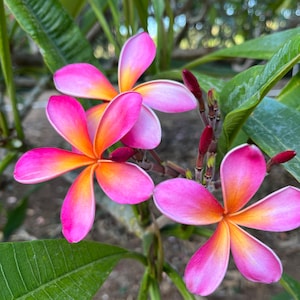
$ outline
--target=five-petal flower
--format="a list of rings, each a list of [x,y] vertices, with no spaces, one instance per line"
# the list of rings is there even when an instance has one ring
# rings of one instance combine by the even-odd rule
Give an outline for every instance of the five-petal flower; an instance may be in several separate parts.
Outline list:
[[[131,130],[122,138],[122,142],[128,146],[135,148],[149,149],[153,149],[160,143],[161,137],[161,130],[160,123],[156,115],[151,108],[164,112],[173,113],[182,112],[194,109],[197,105],[197,101],[191,92],[182,84],[178,82],[170,80],[156,80],[150,81],[134,86],[139,78],[151,64],[155,58],[156,50],[154,42],[145,31],[134,36],[127,40],[122,49],[119,60],[118,71],[118,78],[119,92],[113,86],[105,76],[95,67],[86,63],[77,63],[68,65],[55,72],[54,77],[54,82],[57,89],[62,93],[78,97],[87,98],[98,99],[106,101],[111,101],[117,94],[129,91],[134,91],[140,93],[143,99],[143,104],[141,109],[139,118]],[[103,111],[103,106],[107,106],[107,102],[105,102],[90,109],[87,113],[90,130],[96,128]]]
[[[179,223],[194,225],[204,225],[218,223],[216,230],[212,236],[191,258],[186,268],[184,277],[189,290],[193,293],[205,296],[211,293],[219,286],[225,275],[229,259],[230,249],[236,265],[240,272],[248,279],[255,282],[269,283],[280,280],[282,272],[282,266],[280,260],[272,250],[244,230],[240,226],[269,231],[285,231],[294,229],[300,226],[300,190],[291,186],[283,188],[269,195],[263,199],[249,206],[244,208],[258,189],[262,182],[266,173],[266,164],[263,155],[255,145],[242,145],[227,153],[222,162],[220,171],[224,204],[223,208],[212,194],[201,185],[194,181],[182,178],[170,179],[159,184],[154,190],[154,200],[157,206],[163,214]]]
[[[50,97],[46,110],[49,121],[60,135],[73,146],[73,151],[56,148],[39,148],[28,151],[18,160],[15,167],[14,176],[17,181],[28,184],[43,182],[80,167],[85,167],[74,181],[67,194],[62,207],[61,216],[63,234],[69,242],[77,242],[83,239],[91,228],[94,220],[95,206],[93,183],[94,173],[101,188],[113,201],[123,204],[135,204],[147,200],[152,194],[154,186],[152,179],[146,172],[134,164],[127,162],[114,161],[104,157],[105,150],[117,142],[132,128],[139,116],[143,99],[138,93],[128,92],[117,96],[106,108],[99,123],[93,141],[89,133],[84,109],[77,100],[69,96],[54,96]]]

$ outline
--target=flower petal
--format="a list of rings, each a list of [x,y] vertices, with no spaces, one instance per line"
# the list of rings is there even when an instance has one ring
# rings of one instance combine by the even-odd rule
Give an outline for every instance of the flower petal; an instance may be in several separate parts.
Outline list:
[[[270,283],[278,281],[281,277],[282,273],[282,266],[280,260],[272,250],[264,244],[233,223],[228,222],[230,232],[231,240],[231,249],[233,257],[237,267],[242,274],[246,278],[251,281],[265,283]]]
[[[157,207],[164,215],[177,222],[189,225],[202,225],[215,223],[221,220],[223,216],[223,208],[208,190],[194,181],[182,178],[176,178],[174,179],[167,180],[157,185],[154,190],[154,201]]]
[[[122,49],[119,60],[118,75],[119,88],[120,92],[129,91],[133,86],[139,78],[151,64],[155,57],[156,51],[155,44],[147,32],[143,32],[133,36],[127,40]]]
[[[89,135],[91,140],[94,140],[95,135],[97,131],[100,121],[105,110],[109,103],[110,102],[106,102],[92,107],[86,111],[87,123]]]
[[[51,96],[48,103],[46,111],[48,119],[52,125],[61,136],[69,142],[72,146],[88,156],[93,157],[94,155],[93,150],[93,146],[89,137],[87,126],[85,111],[79,102],[75,99],[69,96],[62,96]]]
[[[137,166],[131,163],[120,163],[107,160],[103,160],[95,171],[96,173],[96,177],[100,186],[107,195],[109,197],[114,201],[121,204],[136,204],[148,200],[151,196],[153,191],[154,185],[152,180],[148,174],[143,170]]]
[[[118,93],[109,81],[97,68],[92,65],[85,63],[76,63],[67,65],[58,70],[54,74],[54,83],[56,87],[60,92],[77,97],[99,99],[106,100],[110,100],[115,97]]]
[[[154,112],[149,108],[143,105],[141,109],[139,117],[136,123],[126,135],[122,138],[122,142],[126,145],[130,147],[144,149],[153,149],[157,147],[161,141],[161,129],[160,122],[158,118]]]
[[[224,158],[221,164],[221,168],[220,170],[224,202],[225,212],[234,213],[244,206],[248,202],[258,189],[264,179],[266,172],[266,165],[264,157],[260,150],[256,146],[244,144],[231,150]]]
[[[171,113],[175,113],[187,111],[195,109],[197,107],[197,103],[196,99],[192,93],[182,84],[178,82],[170,80],[155,80],[146,82],[135,87],[133,90],[141,94],[143,98],[143,102],[152,108],[164,112]]]
[[[54,148],[38,148],[29,151],[22,155],[18,161],[15,166],[14,175],[15,180],[25,184],[29,184],[43,182],[56,177],[62,174],[77,168],[88,165],[94,162],[92,159],[80,154],[74,153],[66,150]]]
[[[260,201],[255,203],[247,208],[229,217],[231,221],[240,225],[256,229],[272,231],[286,231],[294,229],[300,226],[300,190],[293,187],[285,187],[271,194]]]
[[[213,235],[191,258],[186,268],[184,276],[187,287],[192,293],[204,296],[208,295],[215,291],[220,284],[224,277],[228,266],[230,247],[230,239],[228,227],[225,222],[220,222],[216,231]]]
[[[139,117],[142,104],[142,99],[140,94],[133,92],[127,92],[119,95],[111,101],[105,110],[102,116],[95,136],[94,143],[94,150],[96,154],[100,157],[103,152],[109,147],[124,137],[133,126]]]
[[[94,169],[96,165],[92,165],[92,166],[85,168],[79,175],[73,183],[68,192],[62,206],[61,214],[62,230],[63,234],[67,240],[71,243],[75,243],[81,241],[88,233],[92,227],[94,221],[95,211],[95,202],[93,184],[93,177]]]

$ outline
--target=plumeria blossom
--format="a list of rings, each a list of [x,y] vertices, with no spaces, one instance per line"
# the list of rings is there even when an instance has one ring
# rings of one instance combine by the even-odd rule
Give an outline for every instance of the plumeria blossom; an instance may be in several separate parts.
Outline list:
[[[83,239],[92,227],[95,213],[95,199],[93,189],[93,179],[95,174],[98,183],[104,192],[114,201],[121,204],[135,204],[147,200],[152,194],[154,186],[153,181],[146,172],[134,164],[123,161],[115,161],[104,157],[105,150],[118,141],[129,131],[138,119],[142,103],[142,98],[138,93],[131,92],[120,95],[106,107],[98,126],[94,139],[91,140],[88,130],[85,111],[77,100],[69,96],[52,96],[49,100],[46,111],[48,119],[58,133],[71,144],[73,151],[56,148],[36,148],[25,153],[18,161],[15,167],[14,176],[17,181],[27,184],[43,182],[80,167],[84,167],[71,186],[64,200],[61,212],[62,230],[64,235],[69,242],[77,242]]]
[[[157,206],[163,214],[179,223],[191,225],[204,225],[217,223],[217,227],[214,233],[209,239],[192,257],[186,267],[184,276],[188,289],[193,293],[204,296],[213,292],[219,285],[225,276],[231,251],[235,264],[244,277],[254,282],[271,283],[279,280],[282,273],[282,266],[280,260],[271,249],[245,231],[240,226],[269,231],[285,231],[294,229],[300,226],[300,190],[294,187],[289,186],[272,193],[261,200],[245,208],[246,205],[258,189],[264,179],[266,171],[266,164],[263,154],[256,146],[244,144],[230,151],[223,159],[220,170],[224,206],[222,206],[206,188],[194,181],[182,178],[170,179],[159,184],[154,190],[154,199]]]
[[[121,51],[118,68],[118,85],[119,91],[117,91],[105,76],[95,66],[85,63],[76,63],[68,65],[58,70],[54,75],[54,82],[56,87],[60,92],[77,97],[103,100],[105,102],[92,108],[87,112],[90,130],[96,128],[104,109],[113,98],[120,93],[130,91],[134,91],[140,93],[143,99],[143,103],[138,120],[131,130],[123,137],[122,142],[128,146],[135,148],[148,149],[153,149],[160,143],[161,137],[161,130],[160,123],[156,115],[151,108],[164,112],[171,113],[183,112],[194,109],[197,104],[196,100],[192,93],[182,84],[178,82],[170,80],[155,80],[136,85],[137,81],[154,60],[156,53],[155,45],[148,33],[142,32],[128,39]]]

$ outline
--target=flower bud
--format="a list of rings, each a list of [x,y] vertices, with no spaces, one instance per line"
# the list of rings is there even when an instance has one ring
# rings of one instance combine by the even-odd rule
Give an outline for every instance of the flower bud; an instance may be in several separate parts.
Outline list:
[[[199,105],[199,108],[200,112],[204,111],[205,109],[205,107],[202,92],[199,84],[195,76],[190,71],[185,69],[185,70],[182,71],[182,75],[183,81],[186,87],[191,91],[198,101]]]
[[[110,154],[109,159],[110,159],[116,162],[124,162],[126,161],[133,156],[136,152],[136,150],[132,148],[128,147],[120,147],[116,149],[111,153]]]
[[[274,165],[275,164],[279,164],[284,163],[290,160],[296,156],[296,151],[292,150],[287,150],[282,152],[281,152],[277,154],[273,157],[271,159]]]
[[[199,153],[201,154],[205,154],[208,150],[213,138],[213,128],[209,125],[207,125],[204,129],[200,138],[199,145]]]

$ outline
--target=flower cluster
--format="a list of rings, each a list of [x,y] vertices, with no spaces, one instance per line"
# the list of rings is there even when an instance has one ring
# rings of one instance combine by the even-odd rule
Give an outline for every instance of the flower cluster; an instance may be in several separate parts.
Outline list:
[[[43,182],[80,167],[84,167],[83,171],[79,174],[69,190],[64,201],[61,212],[62,231],[68,242],[77,242],[83,239],[92,227],[95,213],[95,202],[93,188],[94,173],[100,187],[113,201],[123,204],[136,204],[149,199],[152,194],[154,186],[152,179],[145,171],[136,165],[126,161],[130,156],[132,148],[151,149],[157,146],[161,139],[161,132],[159,120],[150,107],[166,112],[178,112],[194,109],[197,105],[196,99],[184,85],[170,80],[156,80],[132,87],[135,83],[152,62],[155,56],[155,46],[148,33],[140,33],[127,41],[122,50],[119,63],[119,94],[104,75],[92,65],[82,63],[68,65],[57,71],[54,75],[54,81],[58,90],[68,95],[59,95],[50,97],[46,111],[48,119],[57,132],[72,146],[72,151],[53,148],[42,148],[30,150],[21,157],[15,167],[14,177],[19,182],[29,184]],[[72,96],[100,99],[105,102],[95,106],[86,112],[78,101]],[[106,157],[106,149],[120,141],[129,148],[122,148]]]
[[[286,187],[271,194],[260,201],[245,207],[258,189],[270,167],[274,164],[281,163],[293,157],[296,153],[292,151],[282,153],[274,157],[270,163],[266,164],[263,154],[256,146],[244,144],[228,152],[221,163],[220,174],[223,197],[223,207],[202,183],[204,164],[206,160],[206,186],[210,181],[217,148],[216,134],[219,122],[219,109],[212,89],[208,94],[208,115],[204,114],[206,109],[201,90],[196,80],[189,71],[184,71],[183,78],[185,85],[171,80],[155,80],[136,85],[138,80],[155,59],[155,46],[149,35],[143,32],[132,37],[124,44],[120,56],[118,68],[118,91],[96,67],[85,63],[70,64],[58,70],[54,75],[55,86],[63,95],[51,96],[46,109],[48,120],[54,128],[71,146],[71,150],[47,147],[34,149],[24,153],[15,165],[14,178],[21,183],[30,184],[46,181],[78,168],[82,168],[68,191],[61,209],[62,233],[69,242],[79,242],[87,235],[93,224],[95,213],[94,176],[101,189],[114,201],[121,204],[137,204],[147,200],[152,196],[157,207],[164,215],[181,224],[198,225],[217,224],[215,233],[192,257],[186,268],[184,275],[187,287],[194,294],[207,295],[211,293],[219,286],[226,272],[231,252],[237,267],[246,278],[253,281],[268,283],[279,280],[282,273],[282,267],[279,259],[271,249],[245,231],[242,227],[272,231],[285,231],[300,227],[300,190],[293,187]],[[156,148],[161,141],[161,126],[153,109],[169,113],[183,112],[196,108],[198,101],[199,111],[205,127],[200,139],[194,179],[172,165],[173,177],[182,177],[169,179],[155,186],[144,165],[127,161],[139,153]],[[86,111],[74,97],[97,99],[102,101]],[[111,152],[111,146],[120,146]]]

